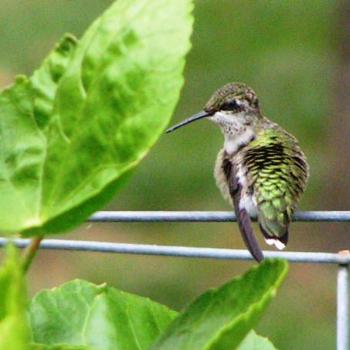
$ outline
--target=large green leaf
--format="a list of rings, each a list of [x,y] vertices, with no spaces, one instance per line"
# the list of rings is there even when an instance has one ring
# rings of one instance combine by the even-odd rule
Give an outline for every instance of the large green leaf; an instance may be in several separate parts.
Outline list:
[[[174,321],[160,338],[150,349],[155,350],[194,350],[234,350],[255,325],[286,275],[287,269],[287,262],[280,260],[267,260],[258,266],[250,270],[243,276],[235,279],[217,290],[212,290],[204,294],[196,300]]]
[[[122,292],[104,285],[98,286],[82,281],[74,281],[65,284],[59,288],[41,292],[32,300],[29,311],[29,316],[32,329],[32,336],[35,343],[52,346],[57,345],[84,346],[91,350],[119,350],[134,350],[147,349],[168,325],[171,320],[176,316],[176,312],[169,309],[148,299]]]
[[[245,338],[242,342],[237,349],[238,350],[277,350],[274,346],[268,339],[258,335],[253,331],[251,331]]]
[[[75,40],[68,36],[34,75],[31,79],[22,78],[12,87],[0,94],[0,179],[0,231],[18,231],[27,234],[62,232],[80,223],[109,199],[125,180],[130,170],[143,158],[165,128],[175,107],[183,81],[182,75],[186,54],[190,46],[189,39],[192,25],[191,0],[119,0],[91,25],[75,48]]]
[[[5,264],[0,268],[0,350],[28,350],[30,337],[29,327],[27,323],[26,314],[27,298],[24,277],[16,248],[12,246],[8,246],[7,251],[7,256]]]

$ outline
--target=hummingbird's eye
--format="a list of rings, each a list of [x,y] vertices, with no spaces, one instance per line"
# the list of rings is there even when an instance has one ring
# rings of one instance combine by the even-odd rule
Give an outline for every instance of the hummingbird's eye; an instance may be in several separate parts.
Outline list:
[[[236,110],[240,108],[240,104],[236,101],[238,100],[233,99],[233,100],[226,101],[222,106],[221,109],[224,110]]]

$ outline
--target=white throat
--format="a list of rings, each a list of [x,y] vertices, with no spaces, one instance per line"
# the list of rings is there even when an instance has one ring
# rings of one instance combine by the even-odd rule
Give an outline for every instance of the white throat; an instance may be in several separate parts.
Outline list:
[[[246,145],[254,139],[254,133],[252,128],[251,127],[247,127],[239,133],[235,134],[236,135],[228,134],[224,134],[225,137],[224,146],[225,151],[229,154],[233,154],[234,153],[241,147]]]
[[[227,112],[219,111],[210,119],[219,125],[224,135],[225,140],[224,143],[224,147],[225,151],[229,154],[233,154],[240,148],[246,145],[253,140],[255,135],[254,130],[250,125],[247,125],[247,119],[244,113],[239,113],[234,116]]]
[[[225,134],[225,141],[224,145],[225,151],[229,154],[231,154],[237,152],[237,150],[243,146],[247,145],[248,143],[254,139],[254,133],[252,128],[248,127],[240,133],[235,135]]]

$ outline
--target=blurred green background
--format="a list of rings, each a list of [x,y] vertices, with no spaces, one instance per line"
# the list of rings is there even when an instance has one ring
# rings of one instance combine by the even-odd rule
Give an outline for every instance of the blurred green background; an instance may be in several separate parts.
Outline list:
[[[305,210],[345,210],[350,208],[349,170],[350,130],[350,103],[348,95],[350,76],[350,5],[345,1],[316,0],[312,1],[290,0],[251,1],[243,0],[198,0],[195,4],[195,21],[192,50],[189,55],[185,73],[185,85],[173,121],[178,121],[200,110],[213,91],[227,82],[242,81],[252,86],[259,96],[263,110],[268,117],[279,123],[298,138],[310,162],[311,176],[308,189],[300,206]],[[217,286],[247,269],[253,264],[241,262],[60,252],[41,252],[29,276],[31,295],[42,288],[52,287],[74,278],[84,278],[97,283],[105,281],[116,287],[150,297],[179,310],[207,288]],[[137,169],[129,184],[118,194],[108,209],[121,210],[229,210],[215,186],[212,173],[216,155],[222,143],[221,133],[209,123],[204,121],[170,135],[164,135]],[[54,44],[65,31],[80,36],[89,24],[110,4],[112,0],[0,0],[0,88],[9,84],[17,73],[31,74]],[[279,349],[333,349],[335,344],[335,296],[336,266],[292,265],[287,280],[257,330],[263,335],[269,336]],[[133,224],[87,224],[63,238],[207,247],[244,248],[235,224],[230,223],[186,224]],[[349,233],[345,224],[329,224],[293,223],[288,251],[324,251],[335,252],[349,248]]]

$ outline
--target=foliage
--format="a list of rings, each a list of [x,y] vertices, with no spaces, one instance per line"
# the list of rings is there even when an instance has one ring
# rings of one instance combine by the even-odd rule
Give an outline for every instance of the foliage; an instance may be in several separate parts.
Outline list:
[[[0,186],[0,230],[7,232],[21,232],[26,235],[61,232],[82,223],[90,214],[105,204],[122,184],[130,170],[142,159],[166,126],[177,101],[183,81],[184,56],[188,50],[192,19],[190,15],[191,5],[189,0],[173,1],[116,1],[106,12],[93,23],[78,43],[69,35],[64,38],[31,79],[20,77],[14,85],[0,95],[0,130],[3,141],[0,146],[0,176],[3,180]]]
[[[29,311],[34,342],[50,345],[61,344],[84,346],[90,349],[147,349],[153,341],[166,327],[177,314],[167,308],[148,299],[122,292],[104,285],[97,286],[84,281],[78,280],[67,283],[59,288],[49,291],[43,291],[32,300]]]
[[[236,349],[243,339],[249,333],[239,349],[244,350],[264,349],[269,350],[273,348],[267,340],[249,332],[263,313],[286,274],[287,266],[285,262],[277,260],[272,261],[268,260],[258,267],[252,269],[243,276],[235,279],[216,290],[209,291],[198,298],[178,316],[175,312],[146,298],[132,295],[104,285],[98,286],[80,280],[69,282],[58,288],[41,292],[31,301],[29,315],[34,341],[37,345],[56,346],[60,344],[67,346],[81,346],[91,350],[105,350],[109,349],[138,350],[142,349],[163,350],[174,349],[183,350]]]
[[[210,291],[202,295],[180,314],[150,300],[142,297],[123,292],[105,285],[97,286],[85,281],[78,280],[69,282],[58,288],[41,292],[30,302],[28,319],[31,331],[30,337],[26,314],[26,303],[25,285],[22,268],[16,249],[9,245],[7,260],[0,272],[0,350],[10,349],[15,350],[106,350],[110,349],[137,350],[198,349],[196,350],[222,349],[233,350],[244,340],[238,350],[275,349],[267,340],[250,331],[272,298],[286,274],[287,266],[286,262],[277,260],[265,262],[216,290]]]
[[[7,259],[0,269],[0,350],[27,350],[30,337],[29,328],[27,324],[26,314],[27,300],[25,284],[24,278],[19,259],[17,250],[12,245],[8,245],[6,250],[7,254]]]
[[[267,260],[258,267],[250,270],[242,277],[233,280],[217,290],[212,290],[202,295],[179,316],[152,348],[152,350],[168,350],[176,348],[180,350],[201,349],[211,350],[228,349],[235,349],[247,334],[256,324],[271,299],[275,294],[278,287],[286,275],[286,263],[278,260],[272,261]]]

